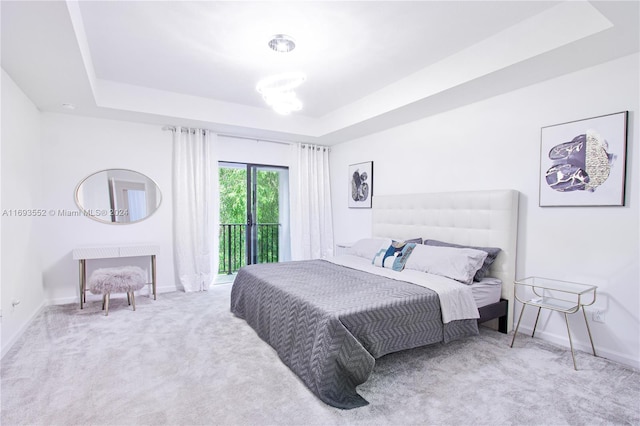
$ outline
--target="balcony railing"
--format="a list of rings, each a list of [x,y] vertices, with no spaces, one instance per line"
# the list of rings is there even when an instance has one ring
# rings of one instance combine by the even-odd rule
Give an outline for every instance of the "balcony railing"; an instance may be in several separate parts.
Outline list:
[[[247,264],[246,247],[246,238],[247,224],[220,224],[220,241],[219,274],[232,274]],[[279,224],[268,223],[266,224],[256,224],[257,229],[256,256],[257,263],[271,263],[278,262],[279,248]]]

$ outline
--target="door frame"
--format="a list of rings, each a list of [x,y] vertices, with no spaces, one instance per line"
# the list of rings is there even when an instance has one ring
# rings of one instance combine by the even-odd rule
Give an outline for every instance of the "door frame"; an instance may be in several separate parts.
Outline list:
[[[225,164],[237,166],[242,166],[246,167],[246,215],[245,222],[246,226],[245,235],[245,258],[246,264],[258,264],[257,238],[258,234],[256,217],[257,213],[257,173],[259,169],[271,169],[289,172],[290,167],[255,163],[250,163],[230,161],[218,161],[218,167],[224,167]],[[279,217],[279,222],[282,220]]]

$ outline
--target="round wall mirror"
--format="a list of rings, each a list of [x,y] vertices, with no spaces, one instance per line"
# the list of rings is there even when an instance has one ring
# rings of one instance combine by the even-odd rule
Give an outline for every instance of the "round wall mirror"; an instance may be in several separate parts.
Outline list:
[[[150,216],[159,208],[161,200],[161,193],[155,182],[146,176],[135,171],[124,169],[109,169],[96,172],[80,182],[75,191],[75,199],[76,203],[86,216],[103,223],[125,224],[138,222]]]

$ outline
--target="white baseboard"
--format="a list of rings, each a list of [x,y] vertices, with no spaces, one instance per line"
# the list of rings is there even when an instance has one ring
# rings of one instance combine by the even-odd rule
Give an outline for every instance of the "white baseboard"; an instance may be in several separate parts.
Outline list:
[[[7,341],[3,338],[2,341],[2,346],[0,359],[4,357],[10,350],[19,338],[23,335],[25,331],[37,316],[43,311],[47,304],[43,301],[22,326],[18,330],[14,336]]]
[[[608,350],[598,346],[598,342],[594,341],[594,344],[597,356],[603,358],[610,360],[638,369],[640,369],[640,360],[628,356],[615,351]],[[535,337],[566,348],[570,349],[568,334],[560,335],[536,329]],[[590,354],[593,352],[589,342],[583,342],[575,339],[572,332],[574,349],[582,351]],[[530,336],[532,332],[533,328],[524,326],[521,324],[518,332]],[[516,340],[514,347],[516,346],[519,338],[523,338],[520,335]]]

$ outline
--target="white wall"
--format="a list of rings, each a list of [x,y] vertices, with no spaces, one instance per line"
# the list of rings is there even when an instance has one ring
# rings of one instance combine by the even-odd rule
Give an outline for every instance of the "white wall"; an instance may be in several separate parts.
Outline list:
[[[135,170],[154,180],[160,188],[162,199],[159,209],[145,221],[129,224],[106,224],[81,216],[65,216],[56,214],[43,220],[44,227],[42,231],[44,283],[47,299],[53,303],[69,303],[78,301],[78,264],[72,258],[72,250],[79,246],[151,243],[161,246],[157,259],[157,271],[158,287],[160,291],[175,290],[172,246],[171,183],[171,160],[172,156],[171,133],[162,131],[159,126],[50,113],[43,113],[42,117],[43,181],[43,207],[56,212],[64,210],[77,211],[73,193],[80,181],[97,171],[114,168]],[[137,258],[125,260],[89,261],[89,272],[96,267],[118,264],[133,264],[149,269],[149,258]]]
[[[42,218],[22,216],[16,216],[16,209],[30,211],[42,208],[41,192],[41,169],[40,114],[35,106],[18,87],[3,69],[0,83],[2,87],[1,140],[1,191],[2,195],[1,242],[2,261],[1,266],[2,356],[8,350],[30,321],[44,305],[44,298],[42,274],[40,228]],[[12,307],[12,300],[20,301],[18,305]]]
[[[630,56],[417,121],[332,147],[331,162],[335,242],[346,242],[370,235],[371,210],[347,209],[348,183],[348,164],[374,160],[374,194],[381,194],[512,188],[520,191],[520,208],[517,277],[536,275],[599,285],[596,307],[605,311],[605,324],[591,322],[596,349],[603,356],[640,368],[639,201],[638,171],[639,55]],[[540,127],[626,110],[630,111],[625,207],[557,208],[538,208],[538,184],[540,153]],[[564,319],[559,313],[542,314],[536,335],[568,346]],[[582,350],[590,347],[582,316],[574,315],[570,320],[574,339]],[[533,326],[534,309],[523,317],[524,329]]]

